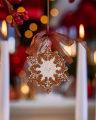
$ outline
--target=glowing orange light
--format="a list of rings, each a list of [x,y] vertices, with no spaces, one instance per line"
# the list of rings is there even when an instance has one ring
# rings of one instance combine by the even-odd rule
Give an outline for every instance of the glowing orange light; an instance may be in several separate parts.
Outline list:
[[[9,14],[6,18],[6,20],[8,23],[12,23],[13,17],[10,15]]]
[[[19,7],[17,10],[17,12],[25,12],[25,8],[23,7]]]
[[[58,9],[54,8],[53,7],[50,11],[50,14],[53,16],[57,16],[59,13]]]
[[[44,15],[44,16],[41,17],[40,20],[42,24],[47,24],[48,22],[48,17]]]
[[[27,30],[26,32],[25,30],[25,37],[27,38],[31,38],[33,36],[33,32],[31,30]]]
[[[1,31],[4,38],[8,37],[7,36],[7,24],[5,20],[3,20],[2,23]]]
[[[22,85],[21,90],[22,93],[24,94],[28,94],[29,92],[29,87],[26,85]]]
[[[83,39],[85,35],[84,26],[83,24],[80,24],[79,29],[79,34],[80,38],[82,38]]]
[[[32,30],[33,31],[37,31],[38,27],[36,23],[31,23],[29,27],[31,31]]]

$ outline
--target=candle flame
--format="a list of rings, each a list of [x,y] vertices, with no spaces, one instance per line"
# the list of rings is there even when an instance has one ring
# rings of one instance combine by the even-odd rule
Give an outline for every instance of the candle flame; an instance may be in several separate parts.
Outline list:
[[[3,20],[2,23],[1,31],[3,36],[6,37],[7,37],[7,24],[5,20]]]
[[[83,24],[80,24],[79,29],[79,34],[80,38],[82,38],[83,39],[85,35],[84,26]]]

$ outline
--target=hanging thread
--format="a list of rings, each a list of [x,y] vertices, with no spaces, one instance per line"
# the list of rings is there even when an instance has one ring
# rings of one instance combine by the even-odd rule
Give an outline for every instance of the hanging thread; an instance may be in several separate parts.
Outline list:
[[[49,11],[49,0],[47,0],[47,14],[48,20],[47,27],[47,31],[49,31],[49,16],[50,18]]]

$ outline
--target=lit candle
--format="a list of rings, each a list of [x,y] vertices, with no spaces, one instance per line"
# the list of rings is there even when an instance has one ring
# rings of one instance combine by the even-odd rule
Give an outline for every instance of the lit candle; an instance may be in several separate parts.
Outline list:
[[[5,20],[3,20],[2,23],[1,31],[2,35],[2,38],[5,40],[7,40],[7,24]]]
[[[1,42],[0,40],[0,120],[9,120],[9,58],[8,45],[8,41],[6,40],[7,41],[2,40]],[[2,27],[4,27],[0,30],[2,30],[3,37],[6,38],[7,38],[7,34],[5,33],[7,33],[6,29],[7,31],[7,26],[3,23],[2,22]]]
[[[75,114],[76,112],[75,119],[78,120],[88,120],[88,107],[87,92],[87,62],[86,51],[84,47],[79,43],[78,46],[78,52],[77,67],[77,78],[76,93],[76,107],[75,111],[76,109]],[[84,35],[85,35],[84,31],[84,27],[81,23],[79,30],[79,34],[81,39],[84,39]]]

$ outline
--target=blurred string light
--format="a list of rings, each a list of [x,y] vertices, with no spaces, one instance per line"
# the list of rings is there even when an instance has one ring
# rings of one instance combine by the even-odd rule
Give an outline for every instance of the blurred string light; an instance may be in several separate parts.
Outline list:
[[[21,92],[24,94],[28,94],[29,92],[29,86],[25,84],[21,86]]]
[[[13,37],[11,37],[8,39],[8,43],[9,53],[11,53],[11,54],[15,52],[15,38]]]
[[[3,20],[2,23],[1,32],[3,37],[6,38],[7,36],[7,24],[5,20]]]
[[[96,51],[94,51],[94,62],[96,65]]]
[[[33,32],[36,31],[37,31],[38,27],[36,23],[32,23],[29,25],[29,29],[33,31]]]
[[[12,23],[13,17],[10,15],[9,14],[6,18],[6,20],[8,23]]]
[[[26,30],[24,34],[26,38],[31,38],[33,36],[33,32],[30,30]]]
[[[58,16],[59,12],[57,8],[52,8],[50,11],[51,16]]]
[[[42,24],[47,24],[48,22],[48,16],[42,15],[44,16],[41,16],[40,20]]]
[[[17,12],[25,12],[25,8],[23,7],[19,7],[17,10]]]

